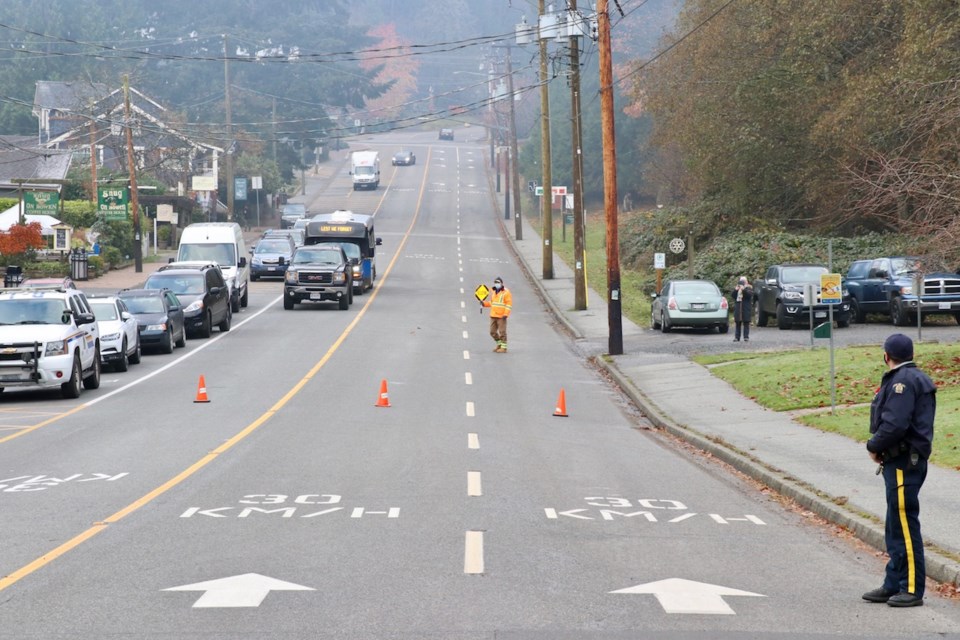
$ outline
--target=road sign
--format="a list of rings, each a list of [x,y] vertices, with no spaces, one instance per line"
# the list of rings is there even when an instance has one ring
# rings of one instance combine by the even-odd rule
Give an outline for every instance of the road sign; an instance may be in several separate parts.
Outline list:
[[[567,195],[567,186],[552,186],[551,191],[553,196],[563,196]]]
[[[822,304],[840,304],[842,301],[842,286],[840,274],[821,274],[820,281],[821,292],[820,296]]]
[[[482,302],[489,294],[489,289],[484,284],[480,284],[475,290],[475,294],[476,298]]]
[[[262,176],[252,176],[251,179],[251,189],[256,190],[260,190],[263,188],[262,183]]]
[[[201,591],[205,593],[193,604],[193,608],[223,608],[258,607],[271,591],[315,591],[315,589],[253,573],[239,575],[164,589],[164,591]]]
[[[237,200],[247,200],[247,181],[245,177],[236,177],[234,179],[235,187],[234,192],[235,190],[234,199]]]
[[[194,191],[217,191],[217,181],[215,177],[211,176],[191,176],[191,189]]]
[[[102,187],[98,188],[98,214],[102,216],[104,220],[110,221],[119,220],[126,220],[129,215],[129,196],[127,187]]]
[[[673,238],[669,243],[669,248],[672,253],[677,254],[683,252],[685,248],[685,243],[682,238]]]
[[[655,596],[666,613],[693,614],[735,615],[734,610],[724,601],[723,596],[736,596],[767,597],[760,594],[730,588],[722,586],[676,578],[672,578],[609,592],[616,594],[650,594]]]
[[[665,253],[654,253],[654,269],[665,269]]]
[[[534,187],[534,192],[535,196],[539,197],[543,196],[544,188],[538,185]]]

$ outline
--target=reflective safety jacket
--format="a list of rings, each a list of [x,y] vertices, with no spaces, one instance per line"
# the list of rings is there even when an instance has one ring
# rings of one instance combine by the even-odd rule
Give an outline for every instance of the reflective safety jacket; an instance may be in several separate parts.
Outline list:
[[[512,295],[508,289],[504,288],[500,292],[492,291],[491,295],[483,301],[483,306],[491,309],[490,314],[490,318],[508,317],[512,309]]]

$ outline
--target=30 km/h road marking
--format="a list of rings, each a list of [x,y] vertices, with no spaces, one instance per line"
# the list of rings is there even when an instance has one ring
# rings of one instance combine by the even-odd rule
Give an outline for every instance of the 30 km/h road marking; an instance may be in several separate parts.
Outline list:
[[[273,407],[218,447],[175,476],[102,521],[96,523],[71,539],[0,579],[0,592],[6,589],[25,577],[42,568],[117,522],[137,511],[157,498],[182,483],[257,430],[287,404],[316,376],[355,328],[366,313],[389,277],[418,219],[425,191],[429,171],[425,171],[417,202],[411,222],[399,243],[395,254],[385,270],[382,279],[374,288],[361,309],[323,356]],[[222,334],[184,356],[180,360],[193,356],[201,349],[230,334]],[[117,390],[78,407],[67,413],[73,413],[113,395]],[[128,385],[136,384],[158,373],[161,369]],[[248,322],[268,308],[243,321]]]

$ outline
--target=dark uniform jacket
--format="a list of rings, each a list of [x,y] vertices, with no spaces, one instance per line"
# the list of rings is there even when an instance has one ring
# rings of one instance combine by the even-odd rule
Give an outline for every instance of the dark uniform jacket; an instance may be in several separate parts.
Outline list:
[[[750,322],[752,314],[754,295],[754,291],[752,286],[747,283],[742,290],[741,302],[737,300],[738,293],[736,289],[732,290],[733,312],[734,322]]]
[[[905,450],[915,451],[925,459],[931,454],[936,404],[936,387],[932,380],[912,362],[907,363],[886,372],[871,405],[870,432],[872,436],[867,443],[867,449],[874,453],[895,451],[903,445]]]

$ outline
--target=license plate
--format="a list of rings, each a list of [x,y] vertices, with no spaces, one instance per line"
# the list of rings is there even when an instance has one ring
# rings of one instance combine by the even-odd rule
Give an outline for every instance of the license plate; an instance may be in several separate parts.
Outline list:
[[[268,271],[275,271],[277,267],[271,266],[269,268],[268,266]]]
[[[19,381],[23,379],[22,375],[16,374],[4,374],[0,376],[0,381]]]
[[[313,300],[320,300],[321,298],[321,294],[316,292],[310,294],[310,299]]]
[[[939,310],[950,310],[951,306],[951,302],[940,302],[938,306]]]
[[[818,318],[824,318],[827,316],[827,312],[823,311],[817,311],[819,312],[815,312],[815,317]]]
[[[691,309],[697,309],[695,310],[705,309],[706,307],[705,303],[691,303]]]

